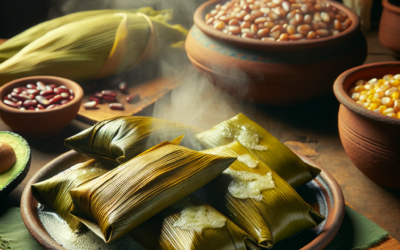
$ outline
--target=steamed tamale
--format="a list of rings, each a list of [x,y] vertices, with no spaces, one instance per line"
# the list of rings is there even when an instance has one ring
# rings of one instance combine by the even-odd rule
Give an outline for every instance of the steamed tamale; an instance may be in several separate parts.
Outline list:
[[[271,248],[276,243],[303,230],[316,226],[325,218],[307,204],[296,191],[267,165],[253,156],[251,152],[238,142],[234,142],[227,145],[203,151],[201,152],[223,156],[229,156],[239,158],[234,163],[217,178],[196,192],[199,195],[258,241],[259,246]]]
[[[81,231],[87,228],[82,223],[69,214],[69,212],[72,206],[72,201],[69,192],[71,189],[79,186],[86,182],[98,177],[112,169],[113,167],[94,160],[90,160],[86,162],[77,164],[58,174],[49,179],[32,185],[32,193],[38,202],[44,205],[47,205],[54,209],[68,224],[73,231]]]
[[[9,81],[26,76],[37,75],[51,75],[74,79],[89,79],[103,78],[121,72],[129,70],[145,59],[176,44],[184,41],[187,31],[181,25],[171,25],[166,22],[169,18],[167,11],[164,15],[150,16],[159,12],[148,11],[148,15],[123,11],[116,13],[112,11],[104,11],[104,13],[91,12],[89,17],[72,21],[53,29],[49,31],[44,28],[47,32],[27,45],[12,57],[0,64],[0,86]],[[1,46],[6,54],[8,44]],[[21,45],[27,43],[21,41]],[[82,15],[75,14],[82,18]],[[72,20],[68,17],[67,21]]]
[[[260,249],[254,239],[235,224],[208,204],[203,201],[194,195],[191,195],[179,201],[130,231],[129,235],[147,249],[158,250],[198,250],[221,249],[251,250]]]
[[[163,142],[112,170],[98,178],[70,191],[73,202],[73,206],[70,213],[82,222],[107,243],[120,237],[167,207],[201,187],[216,177],[232,163],[237,158],[206,154],[192,150],[168,142]]]
[[[180,135],[185,135],[181,143],[183,146],[194,149],[200,149],[195,146],[200,146],[194,135],[201,131],[195,128],[177,123],[151,117],[129,116],[122,116],[108,119],[98,122],[93,126],[72,137],[65,140],[65,145],[78,152],[89,157],[110,162],[117,161],[121,163],[125,162],[152,147],[163,141],[169,141]]]
[[[197,137],[204,148],[209,149],[228,144],[234,141],[238,141],[250,151],[254,155],[267,165],[294,188],[298,187],[312,180],[315,176],[319,174],[320,170],[303,162],[298,156],[267,131],[256,123],[240,113],[234,117],[215,126],[211,129],[198,134]]]

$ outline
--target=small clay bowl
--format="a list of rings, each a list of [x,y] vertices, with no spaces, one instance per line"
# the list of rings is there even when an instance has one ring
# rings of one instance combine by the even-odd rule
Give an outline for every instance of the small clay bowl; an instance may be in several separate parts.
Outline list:
[[[400,59],[400,41],[400,7],[392,4],[387,0],[382,0],[383,10],[381,17],[379,29],[379,40],[382,45],[390,49],[395,52],[395,56]]]
[[[367,80],[374,78],[381,78],[387,74],[396,74],[400,73],[400,62],[383,62],[363,65],[349,70],[341,74],[336,80],[334,84],[334,92],[340,103],[338,127],[342,144],[347,154],[357,168],[373,181],[382,186],[394,189],[400,189],[400,183],[398,179],[400,172],[400,119],[391,118],[366,109],[355,103],[347,93],[348,89],[358,80],[362,79]]]
[[[328,93],[332,91],[332,84],[338,75],[346,70],[363,63],[367,54],[367,47],[366,40],[360,29],[359,17],[352,11],[343,5],[333,1],[324,1],[345,12],[352,22],[349,28],[338,35],[319,39],[299,41],[284,41],[280,42],[243,38],[227,34],[208,26],[204,20],[206,14],[218,4],[223,4],[227,0],[213,0],[205,3],[198,8],[193,16],[195,24],[190,31],[185,43],[187,54],[193,65],[218,87],[234,96],[248,100],[253,100],[259,103],[278,105],[294,104]]]
[[[57,134],[75,118],[79,109],[83,96],[83,90],[78,84],[70,80],[64,78],[51,76],[31,76],[33,77],[28,77],[17,79],[6,84],[0,88],[0,116],[4,123],[10,127],[15,132],[27,137],[36,138],[43,138],[53,136]],[[4,97],[11,93],[15,87],[24,87],[30,83],[35,85],[37,81],[41,81],[46,85],[54,84],[61,87],[63,85],[74,92],[74,99],[66,104],[60,106],[56,108],[47,110],[31,111],[22,111],[18,109],[10,107],[3,103]]]

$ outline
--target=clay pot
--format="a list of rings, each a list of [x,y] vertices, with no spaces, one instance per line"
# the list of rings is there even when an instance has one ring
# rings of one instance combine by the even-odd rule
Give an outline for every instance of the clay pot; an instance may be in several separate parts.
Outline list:
[[[400,183],[398,179],[400,172],[400,119],[391,118],[368,110],[355,103],[347,93],[348,89],[358,80],[362,79],[367,80],[374,78],[381,78],[387,74],[396,74],[400,73],[400,62],[386,62],[363,65],[349,70],[341,74],[334,83],[334,93],[341,104],[339,111],[339,120],[338,124],[341,141],[347,154],[352,161],[365,175],[378,184],[382,186],[394,189],[400,189]]]
[[[186,50],[189,58],[194,66],[213,82],[216,86],[233,95],[248,100],[253,100],[260,103],[283,105],[300,102],[331,92],[332,83],[341,72],[363,63],[367,54],[367,47],[366,40],[360,29],[359,19],[354,12],[339,3],[329,1],[330,4],[345,12],[352,21],[350,28],[336,36],[318,39],[292,42],[288,41],[277,42],[271,41],[263,41],[256,39],[247,39],[230,35],[209,27],[204,20],[205,15],[217,4],[223,2],[219,0],[213,0],[201,5],[196,11],[194,17],[195,24],[190,31],[186,41]]]
[[[383,10],[381,17],[379,31],[379,40],[382,45],[394,51],[396,56],[396,57],[400,58],[400,7],[396,6],[392,4],[387,0],[382,0]]]
[[[57,134],[75,118],[79,109],[83,96],[83,90],[78,84],[70,80],[61,77],[45,76],[33,76],[14,80],[4,85],[0,89],[0,116],[4,123],[10,127],[15,132],[28,137],[41,138],[53,136]],[[58,86],[63,85],[70,89],[74,92],[75,98],[68,103],[53,109],[36,111],[22,111],[18,109],[10,107],[3,103],[4,97],[12,92],[14,88],[25,86],[30,83],[34,84],[38,81],[42,81],[45,85],[54,84]]]

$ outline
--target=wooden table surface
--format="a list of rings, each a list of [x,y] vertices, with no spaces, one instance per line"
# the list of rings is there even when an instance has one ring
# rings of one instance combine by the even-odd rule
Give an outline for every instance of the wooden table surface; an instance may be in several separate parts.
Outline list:
[[[273,107],[241,102],[237,100],[231,101],[233,113],[238,112],[243,112],[269,131],[283,142],[292,141],[300,142],[305,145],[311,158],[326,168],[338,182],[342,189],[346,201],[355,209],[388,231],[390,236],[400,242],[400,192],[386,189],[379,186],[372,182],[357,169],[347,156],[340,141],[337,128],[337,116],[339,105],[332,93],[331,94],[298,106],[290,107]],[[89,125],[74,120],[62,133],[53,138],[36,140],[27,140],[32,150],[32,159],[31,168],[27,177],[5,200],[5,206],[19,206],[20,198],[26,183],[35,172],[47,163],[69,149],[63,145],[64,139],[75,134]],[[366,63],[395,60],[391,52],[380,45],[377,38],[377,31],[366,33],[369,47],[369,52]],[[143,115],[152,115],[154,105],[140,112]],[[0,131],[9,131],[10,129],[0,119]],[[294,147],[295,143],[287,143]]]

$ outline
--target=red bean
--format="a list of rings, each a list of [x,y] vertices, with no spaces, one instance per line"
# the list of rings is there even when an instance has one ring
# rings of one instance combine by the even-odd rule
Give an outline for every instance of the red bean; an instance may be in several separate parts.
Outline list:
[[[59,95],[63,98],[61,99],[68,99],[69,101],[70,93],[63,92],[64,93],[62,93]]]
[[[38,103],[37,108],[40,110],[46,109],[45,108],[43,105],[39,104]]]
[[[7,100],[2,101],[7,105],[14,108],[19,108],[22,103],[20,100],[18,103],[14,103],[14,102]]]
[[[121,82],[118,86],[120,91],[125,92],[128,90],[128,86],[126,82]]]
[[[69,92],[71,91],[63,86],[56,88],[53,90],[55,94],[60,94],[64,92],[67,93],[71,93]]]
[[[55,96],[51,99],[49,101],[50,104],[55,104],[63,99],[61,96],[62,95],[57,95]]]
[[[110,96],[104,95],[102,99],[104,102],[111,103],[116,101],[116,98],[114,96]]]
[[[140,96],[136,94],[131,96],[130,96],[126,98],[126,101],[129,103],[133,103],[138,101],[139,99],[140,101]]]
[[[13,92],[19,94],[26,89],[23,87],[17,87],[19,88],[15,88],[14,87]]]
[[[52,89],[56,88],[58,86],[56,84],[52,84],[50,85]]]
[[[28,89],[25,91],[29,94],[31,94],[35,96],[39,94],[41,91],[36,89]]]
[[[50,86],[52,85],[46,85],[45,88],[46,86],[46,90],[51,90],[54,89]]]
[[[49,105],[46,109],[46,110],[53,109],[59,106],[58,104],[51,104],[53,105]]]
[[[98,92],[93,95],[93,96],[97,98],[102,99],[103,98],[103,94],[102,94]]]
[[[116,110],[122,110],[124,109],[123,104],[119,103],[110,103],[109,106],[111,109]]]
[[[108,90],[104,90],[100,93],[104,95],[102,96],[110,96],[115,97],[116,95],[117,94],[113,91]]]
[[[89,99],[89,101],[95,101],[98,105],[100,103],[100,99],[97,98],[93,96],[90,96]]]
[[[26,100],[25,102],[24,100],[23,107],[28,108],[31,106],[35,106],[34,107],[37,105],[37,101],[35,100]]]
[[[60,102],[62,106],[63,105],[66,104],[70,102],[69,98],[68,100],[63,100]]]
[[[87,102],[83,104],[83,107],[86,109],[95,109],[97,105],[97,102],[95,101],[89,101],[91,102]]]
[[[32,84],[28,84],[27,87],[29,89],[37,89],[37,87],[36,86]]]
[[[55,97],[57,94],[53,94],[45,96],[46,99],[49,100]]]
[[[37,85],[37,89],[45,91],[43,90],[46,90],[46,88],[44,84],[41,82],[39,81],[35,84]]]
[[[30,110],[35,110],[35,107],[31,106],[27,109]]]
[[[17,95],[13,96],[13,92],[11,95],[16,99],[21,100],[19,101],[31,100],[33,99],[33,95],[27,95],[19,94],[21,95],[15,94]]]
[[[41,96],[45,96],[49,95],[54,94],[53,89],[47,89],[49,90],[41,91],[40,94]]]
[[[46,106],[50,104],[49,99],[48,101],[45,97],[41,96],[36,96],[35,98],[39,104],[40,104],[44,106]]]
[[[11,94],[8,94],[7,97],[9,100],[15,103],[18,102],[18,99],[14,98]]]

